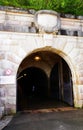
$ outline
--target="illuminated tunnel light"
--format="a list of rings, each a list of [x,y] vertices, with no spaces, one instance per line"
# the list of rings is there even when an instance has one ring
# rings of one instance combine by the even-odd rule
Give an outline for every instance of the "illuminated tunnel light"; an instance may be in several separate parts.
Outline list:
[[[36,55],[34,59],[37,61],[41,60],[41,57],[37,56]]]

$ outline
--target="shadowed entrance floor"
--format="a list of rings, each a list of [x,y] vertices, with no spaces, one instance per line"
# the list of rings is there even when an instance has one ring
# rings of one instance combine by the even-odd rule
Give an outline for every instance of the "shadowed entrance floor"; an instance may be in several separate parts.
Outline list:
[[[59,108],[70,107],[70,105],[66,103],[65,103],[62,101],[57,100],[53,99],[45,99],[41,100],[39,99],[33,98],[29,100],[27,100],[27,103],[24,103],[24,101],[22,106],[21,104],[21,110],[19,111],[31,111],[43,109],[54,109]],[[71,108],[72,108],[72,107],[71,106]]]
[[[83,111],[82,109],[77,110],[73,108],[71,109],[73,110],[68,109],[66,112],[64,108],[64,111],[50,112],[45,113],[47,112],[28,113],[26,112],[18,113],[16,114],[12,120],[8,125],[8,126],[3,129],[4,130],[75,130],[73,129],[78,130],[83,130]]]

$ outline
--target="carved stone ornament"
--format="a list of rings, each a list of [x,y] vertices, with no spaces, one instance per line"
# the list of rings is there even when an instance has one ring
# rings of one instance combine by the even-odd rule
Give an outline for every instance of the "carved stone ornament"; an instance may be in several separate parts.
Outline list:
[[[42,10],[38,11],[35,15],[35,24],[41,33],[42,32],[50,33],[57,32],[60,28],[60,17],[58,13],[54,11],[48,10]]]

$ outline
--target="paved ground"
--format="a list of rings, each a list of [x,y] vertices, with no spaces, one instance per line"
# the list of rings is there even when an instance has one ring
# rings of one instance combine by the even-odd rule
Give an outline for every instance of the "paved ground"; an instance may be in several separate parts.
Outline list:
[[[35,111],[30,113],[28,112],[20,113],[16,114],[12,120],[3,130],[83,130],[83,109],[73,110],[65,109],[67,110],[62,110],[58,109],[58,110],[50,112],[40,111]]]
[[[5,116],[1,119],[0,120],[0,130],[1,130],[6,126],[8,125],[11,120],[12,120],[13,116]]]

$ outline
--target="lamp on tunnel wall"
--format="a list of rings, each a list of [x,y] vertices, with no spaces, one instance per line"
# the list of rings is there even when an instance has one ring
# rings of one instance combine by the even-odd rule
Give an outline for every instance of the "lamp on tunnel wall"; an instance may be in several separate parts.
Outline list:
[[[34,60],[37,61],[41,60],[41,57],[40,56],[36,56],[35,55]]]
[[[60,22],[60,17],[58,13],[54,11],[48,10],[42,10],[38,11],[35,15],[35,19],[34,17],[36,27],[39,29],[39,32],[51,33],[55,33],[53,32],[57,33],[60,28],[61,23]]]

